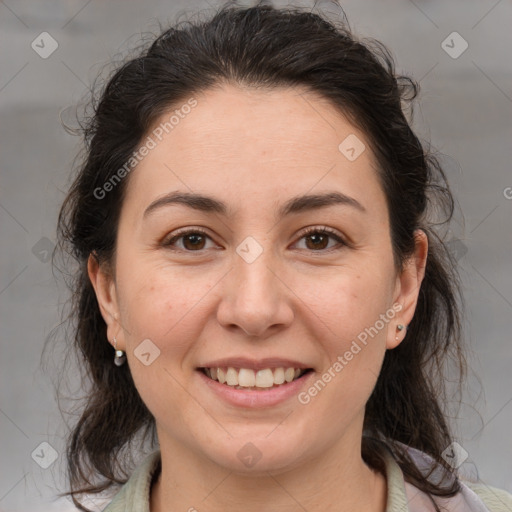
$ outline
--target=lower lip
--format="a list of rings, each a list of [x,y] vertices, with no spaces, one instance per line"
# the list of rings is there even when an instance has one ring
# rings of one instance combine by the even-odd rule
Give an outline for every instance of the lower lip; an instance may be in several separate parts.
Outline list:
[[[249,408],[261,408],[273,406],[283,402],[298,394],[313,375],[313,370],[298,379],[282,385],[265,390],[240,390],[221,383],[208,377],[201,371],[197,369],[197,372],[204,383],[216,394],[225,401],[232,405]]]

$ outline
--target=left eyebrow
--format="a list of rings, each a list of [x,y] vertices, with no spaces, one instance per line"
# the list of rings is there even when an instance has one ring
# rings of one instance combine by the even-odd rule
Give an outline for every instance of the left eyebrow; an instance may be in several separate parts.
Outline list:
[[[278,214],[280,218],[290,214],[295,214],[314,209],[336,205],[344,205],[352,207],[366,214],[366,210],[362,204],[355,199],[339,192],[330,192],[323,194],[317,194],[298,196],[293,198],[288,201],[279,209]]]
[[[362,204],[355,199],[339,192],[330,192],[322,194],[314,194],[298,196],[292,198],[282,205],[278,211],[278,217],[283,217],[292,214],[296,214],[315,209],[336,205],[343,205],[352,207],[366,214],[366,210]],[[211,212],[220,214],[224,216],[231,216],[232,212],[225,203],[212,197],[194,193],[182,192],[175,191],[153,201],[144,212],[143,217],[148,216],[152,212],[164,206],[175,204],[181,204],[190,208],[207,213]]]

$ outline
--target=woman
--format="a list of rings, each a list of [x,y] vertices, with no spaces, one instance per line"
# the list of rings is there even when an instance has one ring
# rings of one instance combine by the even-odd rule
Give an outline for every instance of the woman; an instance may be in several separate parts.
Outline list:
[[[123,483],[105,511],[248,510],[356,510],[377,512],[415,510],[512,511],[512,497],[504,491],[463,481],[456,475],[464,449],[454,442],[443,412],[441,370],[450,355],[464,374],[456,273],[445,247],[433,228],[433,212],[444,211],[448,222],[454,203],[441,166],[413,134],[401,106],[416,96],[418,87],[410,78],[395,76],[392,57],[380,43],[359,43],[348,29],[309,12],[260,6],[247,9],[223,7],[212,19],[166,30],[145,51],[122,66],[109,81],[85,130],[87,156],[63,206],[59,221],[60,244],[70,249],[81,265],[74,286],[77,349],[92,381],[88,402],[69,440],[68,458],[71,494],[77,507],[81,493],[95,494]],[[150,449],[130,476],[134,441],[150,441]]]

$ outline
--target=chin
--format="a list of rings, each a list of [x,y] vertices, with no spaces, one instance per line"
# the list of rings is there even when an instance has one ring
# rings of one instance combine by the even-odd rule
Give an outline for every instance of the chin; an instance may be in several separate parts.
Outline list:
[[[304,441],[295,443],[291,442],[290,436],[277,436],[272,440],[268,437],[248,435],[234,439],[230,439],[222,446],[218,445],[212,454],[211,445],[206,448],[205,455],[216,464],[223,467],[227,470],[243,475],[260,476],[268,476],[268,472],[283,472],[294,468],[302,464],[304,453]]]

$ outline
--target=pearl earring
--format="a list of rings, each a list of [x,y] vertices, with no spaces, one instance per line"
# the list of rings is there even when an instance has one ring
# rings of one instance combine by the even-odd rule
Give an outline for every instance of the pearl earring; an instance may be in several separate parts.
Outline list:
[[[402,331],[404,329],[404,325],[400,324],[397,325],[397,330],[400,331]],[[398,342],[399,338],[398,336],[397,336],[395,338]]]
[[[126,359],[126,356],[124,351],[120,350],[117,349],[117,341],[115,336],[113,340],[114,344],[115,352],[114,364],[117,366],[121,366],[125,363]]]

